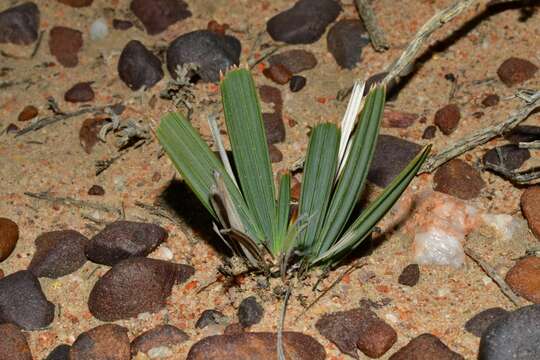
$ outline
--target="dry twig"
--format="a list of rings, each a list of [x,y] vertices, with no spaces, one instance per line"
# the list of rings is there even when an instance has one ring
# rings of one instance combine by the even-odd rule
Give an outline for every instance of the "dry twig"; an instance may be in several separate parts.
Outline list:
[[[477,263],[490,278],[498,285],[502,292],[516,307],[520,306],[522,302],[520,298],[513,292],[503,279],[502,279],[491,265],[480,257],[477,253],[468,247],[464,247],[464,251],[473,261]]]
[[[369,35],[371,43],[374,49],[378,52],[382,52],[388,49],[389,45],[384,32],[379,26],[377,21],[376,16],[371,6],[367,0],[355,0],[356,7]]]
[[[540,167],[536,167],[528,169],[522,171],[510,170],[502,166],[490,163],[484,164],[484,169],[490,170],[502,176],[512,182],[516,184],[523,185],[530,185],[538,183],[537,179],[540,179]]]
[[[37,193],[29,192],[24,192],[25,195],[34,198],[47,201],[54,203],[59,203],[64,205],[71,206],[79,208],[85,208],[102,211],[110,213],[114,213],[120,215],[122,214],[122,209],[115,207],[110,205],[87,201],[76,199],[69,197],[59,197],[51,195],[49,192],[41,192]]]

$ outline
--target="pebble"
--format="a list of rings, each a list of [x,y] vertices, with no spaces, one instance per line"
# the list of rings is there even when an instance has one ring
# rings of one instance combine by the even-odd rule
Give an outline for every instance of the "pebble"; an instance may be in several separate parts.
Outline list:
[[[281,113],[276,112],[272,113],[263,113],[262,115],[268,144],[272,144],[279,143],[284,141],[286,136],[285,127]]]
[[[449,104],[436,111],[434,119],[434,124],[440,129],[443,134],[448,135],[455,131],[459,123],[461,117],[460,114],[460,110],[458,106],[454,104]]]
[[[295,75],[291,77],[289,85],[291,92],[297,92],[301,90],[305,87],[307,80],[304,76],[299,75]]]
[[[399,276],[398,281],[398,283],[404,285],[412,287],[416,285],[418,283],[420,275],[420,272],[418,264],[409,264],[404,268]]]
[[[124,327],[114,324],[103,324],[89,330],[80,334],[70,348],[69,357],[70,360],[87,360],[91,359],[102,360],[128,360],[131,358],[130,353],[130,344],[128,336],[128,329]]]
[[[26,121],[30,120],[34,118],[38,115],[38,110],[35,106],[29,105],[28,105],[19,113],[18,117],[18,121]]]
[[[208,325],[224,323],[226,322],[227,318],[223,313],[217,310],[213,309],[209,309],[204,311],[203,312],[200,316],[195,325],[196,328],[201,329],[202,329],[208,326]]]
[[[159,325],[145,332],[136,337],[131,343],[131,354],[134,358],[139,353],[149,354],[152,349],[163,347],[170,347],[181,344],[189,339],[189,337],[185,332],[174,326],[170,325]]]
[[[240,304],[238,309],[237,314],[239,321],[242,326],[247,327],[254,325],[260,322],[263,316],[264,312],[264,308],[259,304],[254,296],[250,296],[242,300]]]
[[[17,224],[13,221],[7,218],[0,217],[0,262],[1,262],[8,258],[13,251],[18,241],[19,237],[19,228]]]
[[[58,278],[74,272],[84,265],[87,260],[85,256],[84,250],[88,243],[88,239],[77,231],[71,230],[62,230],[60,231],[53,231],[44,233],[38,236],[35,241],[36,250],[34,254],[28,269],[37,277]]]
[[[223,335],[211,336],[204,338],[193,345],[190,350],[187,356],[187,360],[219,360],[224,359],[247,360],[274,360],[276,356],[277,335],[275,333],[263,332],[254,332],[229,335]],[[289,360],[323,360],[327,356],[323,346],[316,340],[312,337],[298,332],[283,332],[283,342],[285,358]]]
[[[324,314],[316,323],[316,328],[322,335],[338,347],[340,351],[357,359],[357,347],[366,355],[373,358],[380,357],[390,349],[397,340],[397,334],[392,327],[382,320],[370,309],[364,307],[350,310]]]
[[[529,142],[537,140],[540,140],[540,127],[532,125],[521,125],[516,127],[504,135],[504,138],[512,143],[517,144],[520,142]]]
[[[509,312],[499,307],[495,307],[484,310],[480,312],[475,315],[465,323],[464,327],[466,331],[478,337],[481,337],[485,330],[495,321],[503,317],[508,316]]]
[[[99,18],[93,22],[90,28],[90,38],[95,41],[104,39],[108,34],[108,28],[106,20],[103,18]]]
[[[108,225],[100,232],[93,237],[87,247],[85,252],[88,259],[96,263],[112,266],[122,260],[133,257],[145,256],[157,248],[157,246],[167,239],[168,235],[167,231],[158,225],[149,223],[126,221],[117,221]]]
[[[292,44],[308,44],[313,43],[320,39],[324,33],[328,25],[335,21],[342,9],[338,2],[334,0],[299,0],[290,8],[276,15],[267,21],[267,31],[274,40]]]
[[[105,191],[103,187],[99,185],[95,185],[95,184],[91,186],[88,191],[88,195],[95,196],[103,196],[105,193]]]
[[[133,0],[130,5],[131,10],[143,24],[148,34],[155,35],[165,31],[170,26],[175,23],[191,16],[192,14],[189,10],[186,2],[179,0]]]
[[[14,134],[18,133],[19,129],[20,128],[16,125],[12,123],[11,123],[6,127],[5,132],[6,130],[6,134]]]
[[[167,298],[171,293],[174,283],[182,283],[195,273],[191,266],[172,263],[160,260],[134,257],[124,260],[115,265],[102,277],[96,283],[89,296],[88,304],[90,312],[98,319],[104,321],[113,321],[135,317],[139,314],[145,312],[153,313],[164,307]]]
[[[267,60],[270,65],[280,64],[284,66],[293,74],[297,74],[303,71],[309,70],[314,68],[317,64],[317,60],[315,56],[312,52],[306,50],[300,49],[292,49],[294,50],[289,50],[278,53],[271,56]]]
[[[430,125],[426,127],[423,133],[422,138],[428,140],[433,139],[435,136],[437,128],[433,125]]]
[[[484,98],[481,103],[484,107],[490,107],[495,106],[499,103],[500,99],[498,95],[496,94],[487,94]]]
[[[50,52],[62,66],[69,68],[77,66],[78,62],[78,53],[83,45],[82,33],[80,31],[66,27],[60,26],[55,26],[50,30],[49,39],[49,48]]]
[[[32,2],[25,2],[25,3],[12,7],[0,12],[0,43],[10,43],[18,45],[27,45],[32,43],[37,40],[38,36],[40,17],[40,11],[36,4]]]
[[[514,170],[520,168],[524,162],[530,158],[530,151],[525,148],[521,148],[515,144],[508,144],[491,149],[484,154],[483,159],[484,164],[489,163],[494,165],[501,166],[509,170]]]
[[[112,24],[114,29],[119,30],[126,30],[131,28],[132,26],[133,28],[133,24],[131,21],[127,20],[117,19],[113,19],[113,20]]]
[[[469,200],[477,197],[485,186],[485,183],[478,171],[466,162],[460,159],[453,159],[441,166],[436,172],[433,179],[434,183],[434,190],[451,195],[464,200]]]
[[[263,75],[274,82],[281,85],[288,83],[292,76],[292,73],[284,65],[280,64],[273,64],[263,70]]]
[[[283,159],[283,155],[281,151],[273,144],[270,144],[269,147],[269,151],[270,159],[272,163],[278,163],[282,161]]]
[[[150,359],[167,358],[175,354],[173,352],[169,347],[165,346],[161,346],[150,349],[147,353]]]
[[[94,92],[91,86],[92,82],[80,82],[71,87],[64,95],[64,100],[68,102],[76,103],[81,102],[89,102],[94,100],[95,96]]]
[[[532,78],[538,70],[537,66],[528,60],[514,57],[510,57],[501,64],[497,71],[498,76],[505,85],[509,87],[520,84]]]
[[[372,163],[368,175],[368,180],[376,185],[380,187],[386,187],[408,164],[421,150],[421,146],[415,143],[390,135],[379,135]]]
[[[406,345],[400,349],[388,359],[393,360],[428,359],[447,360],[462,360],[464,357],[448,348],[440,339],[433,335],[425,333],[413,339]]]
[[[0,323],[8,322],[17,325],[26,330],[35,330],[43,328],[49,325],[54,319],[55,306],[47,300],[41,288],[39,281],[30,271],[24,270],[10,274],[0,280]]]
[[[501,318],[492,323],[483,334],[480,342],[478,360],[506,360],[510,359],[531,360],[540,358],[540,305],[536,304],[523,307],[512,312],[507,316]]]
[[[281,92],[278,88],[271,86],[265,85],[259,86],[259,91],[260,97],[262,102],[268,103],[272,103],[274,106],[274,112],[281,113],[283,106],[283,102]]]
[[[525,189],[521,196],[520,200],[522,212],[524,216],[528,223],[529,227],[535,236],[540,240],[540,186],[532,186]]]
[[[93,2],[93,0],[56,0],[59,2],[72,7],[78,8],[82,7],[86,7],[90,6]]]
[[[33,360],[32,354],[25,336],[21,329],[15,325],[8,323],[0,324],[0,360]]]
[[[389,110],[385,110],[383,114],[382,127],[391,128],[407,128],[414,124],[415,121],[419,118],[419,114]]]
[[[229,27],[229,25],[227,24],[220,24],[216,21],[214,20],[210,20],[207,25],[207,30],[211,31],[219,35],[225,35],[226,31]]]
[[[62,344],[60,345],[59,345],[49,353],[49,355],[43,360],[70,360],[69,358],[70,346],[66,344]]]
[[[167,51],[167,68],[172,77],[176,77],[176,70],[177,66],[190,63],[197,64],[200,68],[195,72],[204,82],[218,82],[220,71],[224,72],[234,65],[238,65],[241,52],[241,43],[237,38],[227,35],[220,35],[208,30],[198,30],[181,35],[172,41]]]
[[[362,49],[370,43],[369,36],[360,20],[352,19],[343,19],[334,24],[329,31],[327,37],[327,46],[328,50],[333,56],[339,66],[346,69],[353,69],[361,60]]]
[[[531,302],[538,304],[540,304],[540,257],[529,256],[518,260],[506,275],[505,280],[506,282],[514,292]]]
[[[94,147],[99,141],[99,133],[102,127],[107,120],[108,119],[98,116],[97,117],[85,119],[83,122],[79,131],[79,141],[83,149],[87,154],[91,153]]]
[[[131,89],[135,91],[144,86],[147,89],[152,87],[163,78],[164,74],[162,68],[162,64],[159,58],[150,51],[138,40],[131,40],[124,48],[121,53],[118,63],[117,69],[120,79]]]

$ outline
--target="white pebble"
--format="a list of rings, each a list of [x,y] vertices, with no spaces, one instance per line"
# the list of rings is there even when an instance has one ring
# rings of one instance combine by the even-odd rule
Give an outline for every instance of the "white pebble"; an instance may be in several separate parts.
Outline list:
[[[157,254],[160,259],[165,260],[172,260],[174,255],[172,251],[166,246],[163,245],[159,247],[158,252]]]
[[[150,349],[147,354],[151,359],[168,357],[173,355],[172,351],[169,347],[165,346],[161,346]]]
[[[399,322],[399,320],[397,316],[395,314],[391,313],[387,313],[386,315],[385,313],[385,318],[390,322],[395,324]]]
[[[101,40],[105,38],[108,34],[108,27],[105,19],[101,18],[99,18],[92,23],[90,30],[90,38],[93,40]]]

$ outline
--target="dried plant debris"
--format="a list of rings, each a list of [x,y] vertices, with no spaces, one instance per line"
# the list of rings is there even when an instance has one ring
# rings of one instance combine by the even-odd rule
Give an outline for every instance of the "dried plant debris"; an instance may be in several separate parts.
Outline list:
[[[181,65],[177,65],[175,72],[176,74],[176,79],[171,79],[168,83],[166,89],[160,93],[160,97],[164,99],[171,100],[178,109],[179,110],[187,114],[188,119],[191,118],[194,108],[195,96],[193,92],[194,88],[194,79],[195,81],[197,76],[196,74],[199,67],[197,64],[189,63]]]

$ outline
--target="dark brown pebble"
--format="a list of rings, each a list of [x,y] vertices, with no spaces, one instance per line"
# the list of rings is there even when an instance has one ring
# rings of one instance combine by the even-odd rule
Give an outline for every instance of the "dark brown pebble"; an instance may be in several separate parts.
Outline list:
[[[520,168],[526,160],[527,161],[530,157],[530,151],[525,148],[521,148],[515,144],[508,144],[493,148],[488,151],[484,154],[483,159],[484,164],[491,164],[504,167],[509,170],[514,170]]]
[[[62,66],[70,68],[78,65],[78,53],[83,45],[82,33],[80,31],[65,27],[59,26],[55,26],[50,30],[49,39],[49,48],[51,53]]]
[[[496,94],[487,94],[484,98],[481,103],[484,107],[490,107],[494,106],[498,104],[500,100],[499,96]]]
[[[307,70],[313,69],[317,64],[317,60],[315,56],[310,52],[306,50],[300,49],[294,49],[274,54],[268,58],[268,63],[271,65],[277,64],[281,64],[285,66],[291,73],[296,74],[301,72]]]
[[[434,360],[464,360],[463,356],[449,349],[440,339],[433,335],[429,334],[423,334],[413,339],[405,346],[400,349],[389,358],[391,360],[409,360],[413,359]]]
[[[263,307],[259,304],[254,296],[250,296],[242,300],[239,306],[237,314],[240,323],[244,327],[248,327],[256,324],[260,322],[263,316],[264,312]]]
[[[223,313],[217,310],[213,309],[209,309],[204,311],[203,312],[200,316],[195,325],[196,328],[201,329],[207,327],[208,325],[215,324],[223,323],[225,321],[226,317]]]
[[[147,354],[153,348],[164,346],[170,347],[181,344],[189,339],[189,336],[183,331],[172,325],[159,325],[145,332],[136,337],[131,343],[131,353],[134,358],[139,353]]]
[[[44,233],[38,236],[35,241],[36,250],[28,268],[36,277],[60,278],[77,270],[85,264],[87,260],[85,256],[84,250],[90,240],[78,232],[73,230],[62,230],[60,231],[53,231]]]
[[[82,147],[87,154],[91,154],[92,150],[99,140],[98,136],[101,129],[104,124],[107,120],[101,117],[95,117],[93,118],[89,118],[84,120],[79,131],[79,141]]]
[[[403,270],[398,279],[398,283],[408,286],[414,286],[418,283],[420,275],[420,272],[418,264],[408,264]]]
[[[367,308],[359,308],[351,310],[324,314],[317,322],[315,326],[320,333],[338,347],[340,351],[357,359],[357,348],[370,357],[380,357],[390,349],[397,340],[397,333],[387,323],[382,320],[371,310]]]
[[[98,319],[104,321],[113,321],[135,317],[139,314],[145,312],[152,313],[158,311],[164,307],[167,299],[170,295],[174,284],[185,282],[188,278],[194,274],[194,270],[191,266],[172,263],[160,260],[136,257],[124,260],[116,264],[103,276],[97,281],[89,296],[88,305],[90,312]]]
[[[19,237],[19,228],[17,224],[13,221],[7,218],[0,217],[0,262],[1,262],[8,258],[13,251],[18,241]]]
[[[157,248],[157,246],[167,239],[168,235],[167,231],[159,225],[148,223],[125,221],[116,221],[108,225],[101,231],[92,238],[85,251],[88,259],[94,262],[111,266],[122,260],[133,257],[145,256]]]
[[[514,144],[517,144],[521,142],[529,142],[537,140],[540,140],[540,126],[528,125],[521,125],[516,127],[509,132],[504,135],[505,139]]]
[[[521,196],[520,201],[521,209],[524,216],[528,223],[529,227],[535,236],[540,240],[540,186],[536,185],[537,186],[532,186],[524,190]]]
[[[459,123],[460,119],[460,111],[458,106],[454,104],[450,104],[443,107],[436,112],[434,119],[434,124],[440,129],[443,134],[448,135],[455,131]]]
[[[10,123],[6,128],[5,130],[7,134],[14,134],[18,132],[19,131],[19,127],[16,125],[12,123]]]
[[[70,360],[87,360],[91,359],[102,360],[128,360],[131,358],[129,338],[127,334],[128,330],[124,327],[114,324],[103,324],[89,330],[80,334],[70,348],[69,357]]]
[[[466,331],[478,337],[481,337],[484,331],[495,321],[503,317],[508,315],[509,312],[499,307],[495,307],[484,310],[479,313],[475,315],[465,323],[464,327]]]
[[[301,90],[305,87],[307,80],[305,77],[298,75],[293,75],[290,80],[289,87],[292,92],[297,92]]]
[[[94,100],[95,95],[91,85],[94,82],[80,82],[71,87],[64,95],[64,100],[68,102],[74,102],[72,103],[83,102],[88,102]]]
[[[253,332],[230,335],[219,335],[207,337],[199,341],[192,346],[187,356],[187,360],[220,360],[224,359],[245,360],[274,360],[276,357],[277,334],[273,333],[262,332],[258,333]],[[283,343],[285,358],[289,360],[323,360],[327,356],[323,346],[316,340],[313,337],[296,332],[283,332]]]
[[[412,126],[419,116],[417,114],[405,112],[388,110],[385,110],[383,114],[382,126],[388,128],[406,128]]]
[[[126,30],[131,28],[132,26],[133,28],[133,23],[130,21],[128,20],[114,19],[113,20],[112,24],[114,29],[119,30]]]
[[[207,25],[207,30],[208,30],[220,35],[225,35],[226,31],[229,27],[229,25],[227,24],[220,24],[216,21],[214,20],[210,20]]]
[[[278,88],[271,86],[265,85],[259,86],[259,92],[262,102],[268,103],[272,103],[274,106],[274,112],[278,112],[281,113],[283,105],[283,102],[281,92]]]
[[[44,360],[70,360],[69,358],[70,346],[66,344],[61,344],[54,348]]]
[[[25,2],[25,3],[9,8],[4,11],[0,12],[0,43],[12,43],[18,45],[29,45],[38,39],[38,35],[40,18],[40,11],[36,4],[32,2]],[[8,1],[3,4],[9,5]]]
[[[188,4],[182,0],[132,0],[130,6],[131,10],[143,24],[148,34],[155,35],[160,33],[167,29],[170,25],[187,18],[192,15],[188,8]]]
[[[19,113],[18,117],[18,121],[26,121],[30,120],[34,118],[38,115],[38,110],[35,106],[29,105],[28,105]]]
[[[11,274],[5,277],[0,280],[0,323],[12,323],[26,330],[35,330],[43,328],[51,324],[54,318],[55,308],[54,304],[48,301],[43,292],[40,284],[38,280],[30,271],[22,270]]]
[[[283,159],[283,155],[281,151],[273,144],[271,144],[270,143],[269,148],[270,159],[272,163],[278,163],[282,161]]]
[[[436,126],[432,125],[426,127],[422,136],[423,139],[425,139],[429,140],[434,138],[436,133]]]
[[[538,70],[537,66],[528,60],[514,57],[511,57],[503,62],[500,66],[497,71],[498,76],[505,85],[509,87],[520,84],[532,78]]]
[[[368,35],[361,21],[354,19],[342,19],[332,26],[327,35],[327,47],[339,66],[346,69],[353,69],[361,61],[362,49],[370,43]]]
[[[267,140],[268,144],[273,144],[283,142],[286,136],[285,130],[285,126],[283,122],[283,119],[280,113],[276,112],[272,113],[262,113]]]
[[[88,195],[99,196],[103,196],[105,193],[105,191],[103,187],[99,185],[95,185],[95,184],[91,186],[88,191]]]
[[[464,200],[469,200],[477,197],[485,186],[485,183],[477,170],[467,163],[459,159],[453,159],[440,167],[436,172],[434,176],[434,190],[448,194]]]
[[[163,78],[164,74],[162,68],[161,60],[137,40],[132,40],[127,43],[122,52],[118,61],[117,70],[120,78],[131,90],[137,90],[144,86],[147,89],[152,87]]]
[[[0,324],[0,360],[32,360],[33,358],[25,335],[20,328],[12,324],[7,323],[5,324]]]
[[[292,78],[292,74],[284,65],[280,64],[274,64],[269,67],[264,69],[263,72],[264,76],[268,78],[278,84],[282,85],[287,83]]]
[[[77,8],[90,6],[93,2],[93,0],[56,0],[59,2],[69,6]]]

